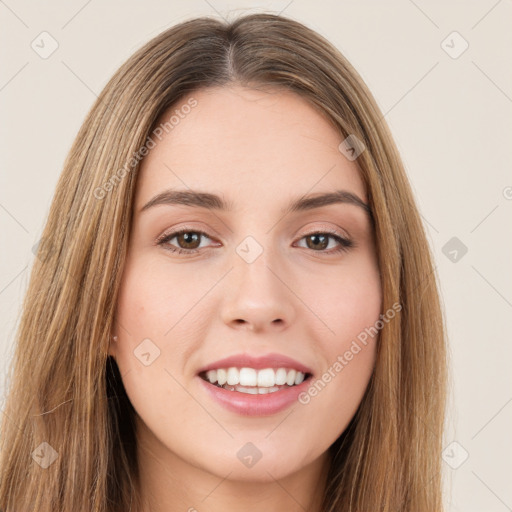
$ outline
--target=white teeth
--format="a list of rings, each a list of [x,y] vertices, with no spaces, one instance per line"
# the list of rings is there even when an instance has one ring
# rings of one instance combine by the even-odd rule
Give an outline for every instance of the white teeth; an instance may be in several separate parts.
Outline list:
[[[253,387],[254,388],[249,388],[238,385],[235,388],[236,391],[251,394],[258,394],[258,389]]]
[[[296,372],[295,370],[290,370],[288,373],[287,377],[287,381],[286,383],[291,386],[295,384]]]
[[[275,384],[275,374],[273,369],[269,368],[268,369],[264,369],[259,371],[257,377],[258,387],[273,387]]]
[[[226,383],[227,381],[227,373],[225,369],[219,369],[215,372],[217,372],[217,383],[220,385],[222,385]]]
[[[251,394],[269,394],[280,390],[281,388],[276,386],[268,388],[264,387],[260,388],[256,387],[249,388],[238,385],[233,388],[229,388],[229,390],[234,391]]]
[[[232,367],[227,370],[227,384],[230,385],[234,385],[239,384],[239,372],[237,368],[233,367]]]
[[[226,368],[222,368],[206,371],[206,378],[210,383],[222,386],[226,384],[230,386],[238,386],[243,388],[252,387],[252,390],[243,392],[253,393],[255,387],[258,386],[258,393],[265,393],[273,389],[277,386],[281,386],[285,385],[291,386],[300,384],[304,381],[305,375],[303,372],[293,369],[279,368],[275,369],[269,368],[258,370],[253,368],[245,367],[239,369],[235,367]]]
[[[258,376],[256,370],[252,368],[241,368],[239,374],[239,381],[240,385],[245,386],[256,386],[258,381]]]
[[[275,378],[275,384],[278,385],[283,385],[286,383],[287,377],[287,370],[283,368],[279,368],[276,373]]]

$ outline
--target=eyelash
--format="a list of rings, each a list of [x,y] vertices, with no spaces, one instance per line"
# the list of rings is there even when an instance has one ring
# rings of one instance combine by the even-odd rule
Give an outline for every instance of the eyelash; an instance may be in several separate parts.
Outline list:
[[[350,239],[340,236],[337,232],[326,229],[328,230],[318,231],[306,234],[299,240],[316,235],[329,235],[329,237],[334,239],[340,244],[338,248],[327,251],[310,249],[311,251],[333,255],[338,254],[342,252],[346,252],[350,249],[356,247],[356,244]],[[190,233],[198,234],[211,240],[212,238],[208,236],[208,234],[202,231],[193,229],[183,228],[184,229],[163,235],[157,239],[156,244],[162,246],[181,234]],[[201,248],[191,249],[184,249],[172,246],[170,247],[163,247],[172,253],[190,255],[199,252]]]

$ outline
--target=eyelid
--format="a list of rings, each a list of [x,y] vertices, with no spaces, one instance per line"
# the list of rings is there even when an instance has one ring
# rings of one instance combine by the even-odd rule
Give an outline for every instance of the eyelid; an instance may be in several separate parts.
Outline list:
[[[352,238],[347,231],[341,228],[337,227],[333,227],[327,224],[321,224],[318,226],[315,222],[315,227],[311,228],[307,228],[302,236],[307,236],[319,232],[323,232],[333,234],[346,239],[350,239]],[[303,229],[303,226],[299,231],[300,233]],[[310,223],[306,224],[309,225]]]
[[[188,225],[180,226],[166,230],[160,235],[159,235],[155,241],[155,244],[157,244],[166,238],[172,235],[173,237],[180,233],[185,231],[188,232],[194,232],[203,235],[211,240],[214,238],[208,234],[207,230],[192,226]]]
[[[171,235],[177,236],[176,235],[184,231],[189,231],[199,233],[210,239],[216,238],[207,233],[207,231],[200,228],[188,225],[185,225],[167,230],[157,237],[155,243],[157,243]],[[327,233],[339,236],[348,240],[352,238],[346,231],[342,232],[340,228],[333,228],[326,225],[322,225],[305,231],[301,238],[317,233]],[[295,236],[298,236],[298,233],[304,228],[300,228]]]

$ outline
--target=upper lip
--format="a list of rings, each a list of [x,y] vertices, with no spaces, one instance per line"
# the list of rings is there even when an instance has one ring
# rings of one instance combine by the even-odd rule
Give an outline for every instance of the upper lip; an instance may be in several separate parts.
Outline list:
[[[222,368],[237,367],[239,368],[246,367],[257,369],[272,368],[292,368],[302,372],[312,374],[312,370],[307,366],[299,362],[294,359],[284,355],[276,353],[271,353],[256,357],[245,354],[238,354],[215,361],[201,368],[197,374],[210,370]]]

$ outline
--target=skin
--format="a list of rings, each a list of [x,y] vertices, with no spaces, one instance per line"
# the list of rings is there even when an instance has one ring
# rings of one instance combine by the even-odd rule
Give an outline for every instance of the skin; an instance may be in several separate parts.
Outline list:
[[[142,163],[137,185],[130,243],[116,311],[116,340],[111,343],[110,353],[116,358],[128,396],[135,409],[142,492],[148,511],[319,511],[329,465],[327,450],[347,426],[359,406],[374,368],[376,336],[307,404],[296,403],[281,412],[268,416],[246,417],[227,410],[208,396],[197,376],[198,369],[211,362],[243,351],[255,356],[277,351],[311,367],[316,381],[348,350],[357,335],[380,318],[382,297],[373,231],[365,210],[348,202],[285,215],[280,211],[302,195],[345,189],[367,202],[366,192],[355,161],[350,161],[337,149],[343,138],[317,110],[293,92],[255,90],[233,85],[193,92],[197,105],[153,147]],[[218,194],[234,205],[232,212],[180,205],[160,205],[138,212],[151,198],[169,188],[199,190]],[[332,229],[357,244],[346,251],[332,252],[341,245],[331,237],[317,247],[307,235]],[[247,236],[253,236],[264,252],[250,264],[235,251]],[[149,338],[161,352],[147,367],[133,353],[142,340]],[[155,244],[159,236],[184,228],[208,233],[195,241],[176,236],[163,246]],[[263,454],[253,467],[244,466],[235,454],[249,441]],[[191,256],[169,252],[168,248],[200,248]]]

